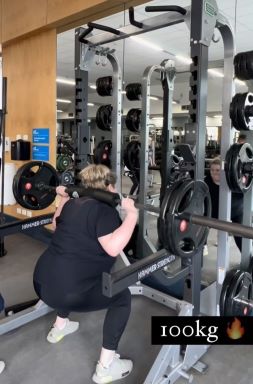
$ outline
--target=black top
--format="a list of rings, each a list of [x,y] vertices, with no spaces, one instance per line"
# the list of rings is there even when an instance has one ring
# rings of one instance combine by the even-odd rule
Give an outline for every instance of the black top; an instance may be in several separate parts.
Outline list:
[[[212,179],[209,173],[205,178],[204,180],[207,185],[208,185],[211,197],[212,207],[212,217],[214,218],[218,218],[219,208],[219,185],[215,184]],[[243,215],[243,194],[241,193],[236,193],[232,192],[231,199],[231,220],[233,221],[234,218]]]
[[[102,276],[102,272],[109,272],[116,259],[108,255],[99,243],[98,238],[111,233],[120,226],[121,221],[117,210],[104,203],[94,199],[84,197],[82,198],[69,200],[64,206],[60,215],[56,220],[57,227],[49,247],[41,256],[36,265],[34,275],[34,280],[50,289],[50,288],[62,294],[81,291],[85,291],[92,287],[96,282]]]

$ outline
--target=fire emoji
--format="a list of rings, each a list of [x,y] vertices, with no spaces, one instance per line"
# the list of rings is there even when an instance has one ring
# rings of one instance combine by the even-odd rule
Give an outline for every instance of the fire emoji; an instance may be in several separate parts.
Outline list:
[[[234,340],[240,339],[244,334],[245,332],[245,328],[241,326],[241,323],[239,319],[235,318],[235,319],[227,328],[227,333],[229,337],[230,338]]]

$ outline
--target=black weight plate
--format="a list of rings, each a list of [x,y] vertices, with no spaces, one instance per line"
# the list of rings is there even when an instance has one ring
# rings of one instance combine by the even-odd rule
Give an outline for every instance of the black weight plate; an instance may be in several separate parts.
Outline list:
[[[126,116],[125,122],[127,129],[131,131],[132,132],[139,133],[140,131],[141,112],[141,109],[134,108],[129,110]]]
[[[128,143],[124,152],[124,163],[127,168],[131,171],[134,172],[139,171],[140,167],[140,153],[141,145],[139,141],[137,141],[133,140]]]
[[[248,300],[252,300],[252,276],[247,272],[239,270],[239,273],[236,272],[234,277],[232,280],[229,288],[227,294],[225,309],[227,316],[243,316],[248,315],[248,306],[244,303]],[[242,302],[239,301],[242,300]]]
[[[236,94],[232,99],[231,104],[230,102],[230,107],[229,111],[230,117],[232,124],[232,125],[235,129],[240,130],[238,119],[237,113],[238,101],[238,94]]]
[[[220,307],[220,316],[227,316],[227,307],[226,309],[227,302],[228,292],[231,286],[231,284],[234,278],[240,271],[237,269],[233,269],[228,271],[224,280],[222,286],[219,303]]]
[[[168,223],[167,214],[170,204],[170,199],[174,192],[174,190],[178,190],[183,182],[183,180],[180,180],[175,182],[167,188],[162,201],[160,209],[160,213],[159,217],[157,221],[157,227],[159,243],[166,249],[169,250],[170,246],[169,247],[170,240],[168,236]]]
[[[239,71],[240,79],[248,80],[247,63],[247,57],[245,53],[243,51],[240,55],[239,66]]]
[[[74,184],[74,177],[73,172],[69,171],[66,171],[61,174],[61,185],[70,185]]]
[[[96,88],[98,95],[103,96],[112,96],[113,91],[113,87],[112,76],[105,76],[107,77],[102,77],[97,79],[96,82]]]
[[[130,83],[132,84],[128,84],[125,88],[126,93],[126,97],[131,101],[140,100],[141,98],[141,84],[139,83]]]
[[[109,140],[103,140],[105,141],[101,141],[97,146],[94,151],[94,163],[97,164],[101,164],[105,165],[110,168],[111,168],[111,156],[112,142]]]
[[[229,149],[226,154],[225,161],[225,172],[227,183],[232,192],[245,192],[251,188],[253,180],[253,176],[251,172],[245,172],[243,166],[246,163],[253,161],[253,150],[249,143],[243,144],[233,144]]]
[[[253,257],[251,256],[250,255],[250,260],[249,264],[248,271],[251,275],[253,279]]]
[[[104,131],[109,131],[111,130],[111,126],[112,110],[113,109],[111,105],[103,105],[99,107],[96,114],[96,123],[99,129],[103,130]]]
[[[185,213],[190,215],[194,214],[209,217],[211,216],[211,200],[208,186],[202,181],[195,181],[191,180],[183,180],[183,182],[178,189],[174,189],[173,194],[170,198],[170,205],[166,217],[168,230],[169,250],[175,255],[182,257],[193,257],[205,243],[208,235],[209,229],[203,226],[193,224],[189,221],[184,231],[180,230],[182,222]]]
[[[253,51],[248,51],[247,53],[246,51],[247,70],[248,78],[251,79],[253,79]]]
[[[33,210],[40,210],[45,208],[52,204],[55,198],[55,193],[50,192],[46,191],[41,191],[36,188],[36,186],[38,183],[50,186],[55,187],[59,185],[59,181],[58,176],[55,169],[48,163],[43,162],[39,161],[33,161],[23,165],[23,166],[19,168],[13,180],[13,193],[16,200],[22,207],[27,208]]]

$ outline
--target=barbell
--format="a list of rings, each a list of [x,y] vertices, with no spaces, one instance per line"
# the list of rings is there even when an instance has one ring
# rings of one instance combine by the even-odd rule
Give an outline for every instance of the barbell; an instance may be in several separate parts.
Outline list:
[[[136,208],[150,212],[154,212],[159,216],[158,221],[158,236],[161,243],[164,248],[173,254],[182,257],[193,257],[204,245],[210,228],[228,232],[238,236],[253,239],[253,228],[236,223],[229,222],[211,218],[211,200],[208,187],[203,181],[194,181],[190,179],[180,179],[167,188],[160,208],[151,205],[135,203]],[[13,184],[13,192],[16,199],[22,207],[33,209],[42,209],[48,206],[54,201],[56,194],[56,187],[60,184],[55,169],[47,163],[33,161],[22,166],[14,177]],[[106,191],[74,186],[66,186],[66,192],[73,197],[79,197],[88,196],[102,201],[115,207],[121,202],[119,194]]]

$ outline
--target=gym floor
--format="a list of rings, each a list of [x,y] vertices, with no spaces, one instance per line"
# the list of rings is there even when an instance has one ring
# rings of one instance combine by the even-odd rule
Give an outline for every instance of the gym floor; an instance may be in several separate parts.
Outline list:
[[[46,336],[56,316],[53,312],[5,335],[1,336],[0,351],[0,358],[6,361],[6,369],[1,375],[1,384],[87,384],[92,383],[91,378],[101,346],[102,328],[104,316],[104,311],[83,314],[72,314],[71,319],[80,321],[80,327],[77,332],[64,338],[60,343],[54,345],[47,343]],[[150,326],[152,315],[176,315],[173,311],[144,297],[133,297],[132,311],[130,319],[120,344],[119,351],[122,356],[131,357],[134,362],[134,369],[131,375],[120,382],[127,384],[142,384],[156,357],[161,347],[151,345]],[[35,298],[32,283],[32,274],[37,259],[46,247],[44,243],[22,234],[17,234],[5,238],[5,246],[8,251],[7,255],[0,259],[0,290],[5,298],[7,306]],[[248,384],[253,383],[252,346],[235,346],[231,348],[227,346],[211,346],[202,359],[208,366],[207,373],[201,374],[193,370],[194,384]],[[205,256],[202,276],[202,280],[209,283],[216,279],[216,231],[211,231],[208,239],[209,253]],[[239,253],[232,237],[231,240],[231,266],[239,262]],[[150,224],[153,236],[155,238],[155,225]],[[186,379],[181,379],[176,382],[182,384],[186,383]]]

